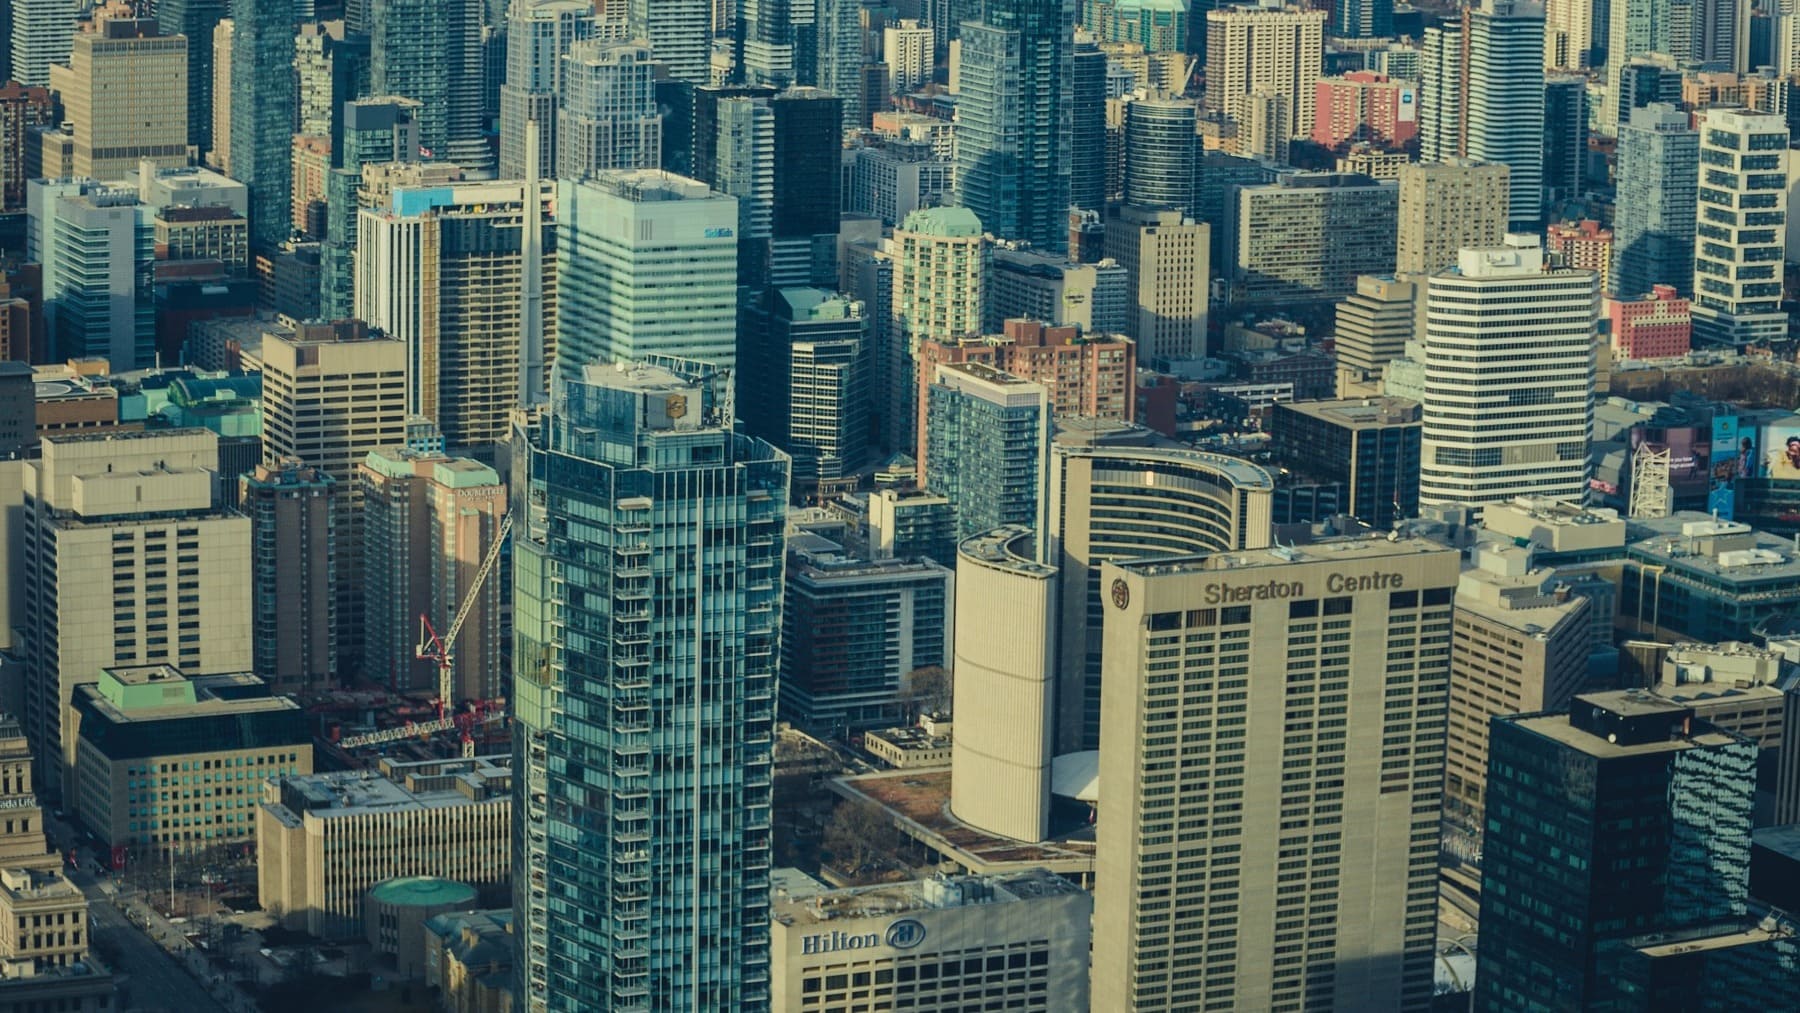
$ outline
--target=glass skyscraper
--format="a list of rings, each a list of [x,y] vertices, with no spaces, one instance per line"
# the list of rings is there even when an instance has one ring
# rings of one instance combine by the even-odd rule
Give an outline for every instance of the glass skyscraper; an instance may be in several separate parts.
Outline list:
[[[294,15],[290,6],[259,0],[232,0],[231,119],[230,156],[232,175],[246,184],[249,190],[251,243],[259,248],[272,248],[288,238],[291,230],[291,141],[297,92],[292,67],[295,51]]]
[[[766,442],[733,432],[726,374],[692,362],[661,358],[654,363],[558,370],[551,408],[515,433],[515,689],[514,896],[520,1010],[553,1013],[666,1009],[767,1011],[769,1007],[769,906],[771,763],[782,603],[788,458]]]
[[[961,29],[961,91],[958,104],[958,203],[971,209],[997,237],[1026,240],[1051,251],[1066,246],[1070,185],[1070,155],[1074,0],[985,0],[976,21],[966,22]]]

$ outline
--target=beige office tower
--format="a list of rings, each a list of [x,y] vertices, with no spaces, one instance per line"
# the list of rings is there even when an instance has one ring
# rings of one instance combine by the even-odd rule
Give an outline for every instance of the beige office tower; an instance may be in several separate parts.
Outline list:
[[[1105,230],[1105,254],[1125,267],[1127,276],[1129,334],[1137,343],[1140,360],[1178,361],[1205,357],[1209,300],[1210,225],[1184,217],[1184,211],[1141,208],[1127,205],[1118,207]]]
[[[892,265],[891,328],[882,346],[880,369],[890,395],[887,407],[891,446],[910,448],[918,445],[915,364],[919,344],[926,340],[948,341],[981,333],[986,252],[981,222],[972,211],[961,207],[940,207],[919,210],[909,214],[887,243]]]
[[[1207,12],[1206,104],[1210,110],[1237,118],[1242,97],[1261,91],[1284,98],[1289,114],[1287,137],[1310,136],[1314,115],[1314,85],[1321,73],[1324,31],[1326,11],[1297,8],[1225,7]]]
[[[1286,163],[1293,132],[1294,102],[1290,94],[1261,86],[1248,94],[1235,97],[1228,113],[1229,121],[1235,128],[1235,153],[1242,157]]]
[[[1357,278],[1356,291],[1337,306],[1336,318],[1337,396],[1343,398],[1380,396],[1383,366],[1404,355],[1406,343],[1414,339],[1417,283],[1391,277],[1364,275]]]
[[[1509,212],[1509,169],[1504,165],[1459,158],[1444,161],[1409,165],[1400,172],[1396,273],[1429,275],[1457,264],[1459,249],[1500,246],[1505,237]]]
[[[1548,567],[1532,567],[1530,548],[1508,543],[1482,543],[1473,550],[1473,565],[1460,576],[1455,604],[1445,798],[1445,815],[1451,823],[1473,831],[1481,826],[1488,757],[1488,728],[1492,716],[1562,709],[1584,683],[1590,646],[1590,599],[1571,593]]]
[[[547,246],[552,244],[555,181],[540,181],[540,200],[530,201],[529,184],[519,180],[428,185],[420,166],[397,166],[392,190],[379,206],[358,211],[355,304],[357,317],[408,347],[407,412],[435,420],[450,448],[486,448],[507,439],[509,412],[518,404],[524,317],[521,311],[527,278],[523,223],[535,212]],[[544,335],[555,334],[556,270],[541,265],[536,275],[543,294]],[[545,362],[554,359],[554,348],[545,349]]]
[[[218,436],[201,428],[137,433],[116,432],[44,437],[40,458],[25,464],[21,556],[26,649],[24,722],[40,765],[38,773],[52,794],[65,796],[76,758],[76,719],[69,706],[76,685],[95,680],[102,668],[166,663],[194,673],[245,672],[252,664],[251,523],[247,517],[215,505],[219,463]]]
[[[325,472],[337,483],[335,531],[338,579],[336,614],[340,675],[359,670],[363,650],[362,495],[356,483],[356,467],[370,451],[406,442],[406,343],[370,333],[365,323],[353,321],[299,324],[291,334],[269,333],[263,337],[263,464],[276,468],[283,459],[296,458]]]
[[[147,158],[160,167],[179,167],[187,165],[188,39],[181,35],[162,35],[155,19],[134,17],[127,6],[116,4],[100,9],[74,38],[68,64],[50,66],[50,88],[61,97],[65,121],[72,129],[72,175],[101,180],[119,179]]]
[[[1105,606],[1103,702],[1099,790],[1108,803],[1098,826],[1092,1008],[1116,1012],[1187,1009],[1365,1011],[1428,1010],[1432,1001],[1438,850],[1451,614],[1460,554],[1420,538],[1359,538],[1261,550],[1105,565],[1101,574]]]
[[[1035,561],[1035,533],[1023,526],[1008,526],[964,540],[957,553],[954,710],[958,724],[952,747],[951,811],[957,819],[988,832],[1028,842],[1042,841],[1048,829],[1054,712],[1054,634],[1056,570]]]
[[[476,589],[474,579],[506,513],[506,491],[494,469],[474,460],[398,446],[372,451],[357,468],[364,503],[365,659],[362,676],[400,692],[437,689],[437,665],[415,657],[423,615],[442,636],[465,599],[473,602],[454,647],[453,700],[490,699],[504,694],[501,656],[502,580],[493,575]]]
[[[1156,556],[1261,548],[1270,544],[1274,479],[1263,467],[1242,459],[1192,450],[1149,438],[1145,430],[1118,430],[1106,435],[1091,427],[1059,431],[1051,447],[1049,480],[1046,485],[1048,531],[1041,557],[1061,572],[1058,606],[1057,754],[1100,748],[1102,723],[1102,616],[1105,602],[1098,574],[1103,563]]]
[[[1593,22],[1596,6],[1589,0],[1545,0],[1544,58],[1543,65],[1547,68],[1570,70],[1587,70],[1590,66],[1590,54],[1594,41]]]
[[[213,27],[211,42],[213,52],[212,75],[212,149],[205,153],[207,163],[225,174],[230,174],[231,77],[234,25],[233,19],[224,18]]]

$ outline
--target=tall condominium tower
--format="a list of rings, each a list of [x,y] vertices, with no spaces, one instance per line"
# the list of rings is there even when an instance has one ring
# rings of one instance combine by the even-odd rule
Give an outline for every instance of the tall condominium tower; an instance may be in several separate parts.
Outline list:
[[[155,15],[164,34],[185,36],[188,41],[187,66],[187,142],[195,146],[204,155],[212,146],[213,77],[212,42],[214,28],[225,15],[229,5],[228,0],[160,0],[155,6]]]
[[[864,7],[860,0],[814,0],[817,4],[818,47],[816,86],[840,101],[844,129],[853,129],[861,125],[874,110],[864,108],[862,75],[865,67],[862,19]]]
[[[742,83],[785,88],[794,85],[816,85],[819,57],[819,0],[739,0],[734,35],[735,70]]]
[[[103,9],[74,39],[68,64],[50,68],[51,89],[61,96],[65,121],[72,130],[71,175],[103,180],[121,179],[146,159],[159,168],[175,168],[187,165],[188,123],[188,37],[162,34],[155,21],[128,16],[119,8]]]
[[[49,68],[53,65],[67,63],[76,30],[77,5],[65,0],[12,0],[11,48],[12,78],[25,85],[45,87],[50,85]]]
[[[1006,525],[1021,525],[1043,531],[1043,485],[1047,472],[1051,426],[1049,397],[1044,387],[981,363],[939,364],[927,394],[928,425],[924,459],[918,462],[921,485],[948,498],[955,514],[957,538],[965,538]]]
[[[1412,163],[1402,167],[1399,176],[1399,203],[1395,271],[1404,274],[1433,274],[1454,264],[1462,248],[1499,246],[1503,241],[1509,220],[1510,170],[1504,165],[1453,157],[1441,162]]]
[[[25,207],[28,175],[25,169],[29,157],[26,148],[27,141],[34,138],[31,127],[53,127],[56,121],[56,107],[48,87],[23,86],[14,82],[0,85],[0,210],[15,211]]]
[[[325,472],[289,458],[272,467],[261,464],[238,480],[238,509],[251,519],[253,646],[254,672],[278,693],[296,693],[333,688],[337,685],[336,619],[337,561],[335,526],[337,483]]]
[[[1583,169],[1589,150],[1587,79],[1580,75],[1546,75],[1544,94],[1544,133],[1542,166],[1543,212],[1547,220],[1558,219],[1568,202],[1579,200],[1582,193]]]
[[[1069,152],[1071,206],[1093,212],[1104,211],[1106,196],[1106,94],[1108,58],[1093,39],[1081,38],[1075,41],[1070,62],[1071,83],[1069,113],[1072,125]]]
[[[1603,946],[1633,937],[1705,925],[1745,914],[1757,748],[1756,742],[1696,719],[1694,709],[1641,690],[1577,695],[1567,712],[1499,716],[1491,725],[1480,925],[1483,957],[1472,1008],[1490,1013],[1531,1008],[1598,1008],[1613,986],[1599,966]]]
[[[1621,107],[1628,94],[1619,84],[1622,72],[1635,58],[1650,55],[1675,56],[1676,37],[1684,33],[1673,22],[1674,5],[1668,0],[1613,0],[1608,6],[1609,25],[1603,45],[1607,52],[1607,105],[1600,120],[1601,131],[1610,132],[1629,120],[1628,111]]]
[[[560,139],[557,109],[567,79],[564,58],[576,42],[592,36],[595,24],[593,4],[579,0],[514,0],[508,12],[506,43],[506,77],[500,88],[498,174],[503,179],[524,179],[526,167],[526,122],[537,122],[539,151],[538,170],[545,177],[556,173]]]
[[[1462,32],[1459,25],[1451,24],[1424,29],[1418,95],[1420,160],[1424,162],[1442,161],[1462,154],[1463,92]]]
[[[232,175],[246,184],[250,194],[250,227],[253,246],[271,250],[289,237],[291,229],[291,139],[295,101],[295,85],[292,67],[295,50],[294,19],[291,10],[265,0],[230,0],[231,27],[229,152]]]
[[[1544,0],[1546,26],[1543,55],[1543,63],[1546,68],[1570,70],[1587,70],[1591,65],[1592,51],[1595,47],[1595,5],[1587,0]]]
[[[886,433],[890,449],[909,450],[917,444],[917,352],[922,341],[951,340],[981,333],[985,254],[982,223],[968,208],[950,207],[913,211],[893,234],[890,247],[892,270],[891,324],[880,360],[881,385],[888,393]]]
[[[1199,141],[1196,128],[1197,106],[1190,100],[1162,98],[1133,100],[1125,107],[1125,142],[1124,203],[1146,209],[1172,209],[1191,216],[1195,207],[1194,188]]]
[[[652,355],[670,355],[730,366],[736,358],[737,256],[738,201],[695,180],[655,170],[605,171],[578,181],[562,179],[558,190],[557,287],[559,295],[559,367],[579,372],[587,364],[631,363]]]
[[[71,699],[76,685],[93,681],[104,667],[167,664],[191,673],[245,672],[252,666],[251,520],[216,503],[218,437],[206,429],[177,429],[154,432],[48,436],[41,441],[42,457],[24,464],[23,532],[20,568],[27,644],[23,716],[49,792],[72,804],[77,738]]]
[[[521,1009],[557,1013],[652,1008],[767,1011],[771,773],[784,566],[783,530],[788,491],[787,457],[765,442],[733,432],[722,378],[670,360],[670,366],[603,364],[559,371],[551,410],[517,440],[514,459],[520,523],[515,546],[513,903]]]
[[[1507,165],[1510,171],[1509,228],[1535,231],[1542,216],[1543,190],[1544,102],[1543,44],[1544,18],[1542,6],[1532,0],[1483,0],[1482,6],[1464,11],[1467,52],[1463,156]]]
[[[577,180],[603,170],[655,169],[661,164],[663,117],[657,105],[654,84],[656,64],[649,48],[637,44],[587,40],[574,43],[561,61],[563,77],[555,113],[556,148],[542,165],[545,176],[553,171],[558,178]]]
[[[494,164],[483,128],[483,0],[370,0],[371,88],[372,94],[401,96],[419,101],[418,119],[421,154],[428,159],[443,160],[477,171],[492,171]]]
[[[521,363],[532,358],[524,348],[528,330],[521,310],[527,285],[540,286],[543,323],[539,337],[555,335],[556,274],[537,266],[539,277],[530,277],[525,231],[534,216],[544,251],[555,252],[555,223],[546,208],[555,200],[554,183],[544,180],[534,201],[529,182],[515,181],[399,186],[379,206],[363,208],[359,214],[355,316],[408,346],[407,413],[435,420],[449,446],[460,449],[492,446],[508,440],[510,412],[518,402]],[[545,341],[535,360],[554,361],[554,340]]]
[[[1313,128],[1314,86],[1320,75],[1326,11],[1297,8],[1224,7],[1207,11],[1206,98],[1208,108],[1244,124],[1250,117],[1248,102],[1259,93],[1279,98],[1283,121],[1271,127],[1281,139],[1310,136]]]
[[[362,494],[355,480],[357,465],[373,450],[405,442],[406,345],[398,340],[370,336],[366,326],[353,320],[334,324],[301,324],[294,333],[264,335],[263,441],[265,466],[278,468],[283,460],[298,459],[328,474],[337,486],[335,529],[338,578],[336,639],[340,672],[357,671],[361,665],[364,594],[362,575]],[[340,410],[346,403],[356,406],[354,411]]]
[[[1330,31],[1334,37],[1344,39],[1384,39],[1394,37],[1393,13],[1393,0],[1334,0],[1331,9]]]
[[[1698,203],[1700,134],[1690,127],[1688,115],[1666,102],[1631,110],[1630,123],[1618,127],[1616,176],[1618,196],[1614,221],[1614,292],[1623,297],[1637,297],[1661,283],[1689,295],[1694,275],[1694,243]]]
[[[608,0],[608,7],[619,1],[626,8],[627,37],[648,43],[656,60],[667,67],[672,78],[696,86],[710,84],[710,55],[711,15],[709,0]]]
[[[866,447],[868,414],[865,373],[869,324],[861,303],[820,288],[770,288],[745,306],[740,318],[740,350],[741,390],[734,406],[747,431],[768,441],[793,457],[792,482],[797,497],[817,494],[821,482],[834,482],[859,466]]]
[[[321,250],[321,316],[329,321],[354,315],[354,256],[358,243],[357,228],[364,166],[414,162],[419,158],[418,101],[395,96],[384,96],[354,100],[343,105],[341,139],[334,143],[333,157],[337,165],[327,176],[327,226]]]
[[[1424,331],[1425,385],[1420,496],[1421,503],[1493,504],[1528,495],[1578,500],[1586,494],[1593,411],[1594,368],[1593,337],[1599,310],[1598,277],[1590,271],[1545,268],[1544,251],[1535,237],[1513,235],[1505,247],[1463,250],[1457,266],[1429,278]]]
[[[1439,817],[1450,667],[1448,643],[1459,553],[1422,539],[1359,539],[1105,565],[1100,791],[1125,808],[1097,827],[1098,879],[1110,885],[1096,894],[1092,999],[1095,1010],[1152,1011],[1223,1003],[1233,1009],[1429,1010],[1433,994]],[[1421,639],[1445,646],[1418,650]]]
[[[1708,108],[1700,124],[1700,162],[1704,169],[1698,193],[1700,209],[1696,231],[1693,296],[1693,326],[1695,342],[1737,345],[1782,338],[1787,334],[1787,313],[1781,308],[1782,273],[1787,227],[1788,128],[1783,116],[1728,108]]]
[[[973,211],[994,235],[1023,240],[1054,251],[1066,245],[1070,186],[1070,106],[1073,81],[1069,63],[1073,52],[1073,0],[987,0],[976,19],[964,23],[961,34],[960,90],[958,104],[957,182],[958,202]]]

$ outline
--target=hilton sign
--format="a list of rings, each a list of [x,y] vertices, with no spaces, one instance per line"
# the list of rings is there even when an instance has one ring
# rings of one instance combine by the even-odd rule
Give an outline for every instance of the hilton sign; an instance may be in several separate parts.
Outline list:
[[[884,933],[848,933],[838,930],[804,936],[801,940],[802,955],[814,955],[873,948],[885,945],[895,949],[911,949],[921,944],[926,936],[925,926],[917,920],[908,918],[890,923]]]

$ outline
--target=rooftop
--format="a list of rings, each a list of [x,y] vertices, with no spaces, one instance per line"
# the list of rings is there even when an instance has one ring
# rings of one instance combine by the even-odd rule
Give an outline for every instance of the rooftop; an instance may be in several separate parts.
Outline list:
[[[1037,562],[1034,549],[1035,534],[1028,526],[1008,525],[965,539],[958,545],[958,553],[976,561],[1021,575],[1048,579],[1057,573],[1055,567]]]
[[[1375,397],[1354,399],[1288,402],[1279,406],[1278,410],[1290,411],[1337,425],[1357,429],[1379,426],[1421,424],[1420,403],[1408,399],[1392,397]]]
[[[1730,521],[1721,521],[1697,512],[1683,511],[1666,518],[1633,520],[1631,535],[1638,536],[1627,544],[1628,554],[1643,561],[1665,565],[1674,571],[1699,574],[1724,583],[1800,580],[1800,554],[1796,552],[1792,541]]]
[[[1059,874],[1085,874],[1094,868],[1095,845],[1092,826],[1084,822],[1064,828],[1062,834],[1052,827],[1052,839],[1034,845],[981,831],[958,820],[949,813],[950,771],[944,768],[927,770],[904,770],[836,779],[830,782],[833,791],[847,798],[872,800],[889,813],[905,834],[944,854],[960,865],[975,872],[993,873],[1040,867]]]
[[[1757,924],[1709,926],[1684,932],[1655,934],[1629,940],[1645,957],[1659,958],[1732,948],[1794,938],[1794,926],[1784,918],[1772,914]]]
[[[1586,717],[1565,712],[1546,712],[1498,718],[1599,759],[1608,759],[1722,746],[1745,740],[1704,722],[1692,722],[1693,709],[1645,690],[1624,690],[1582,694],[1571,703],[1571,711],[1589,707],[1596,718],[1617,718],[1595,726],[1653,728],[1663,732],[1643,741],[1616,741],[1617,735],[1603,736],[1577,724]]]
[[[979,219],[971,209],[957,206],[918,209],[909,213],[902,223],[900,230],[947,238],[965,238],[982,236],[983,228]]]
[[[1265,548],[1158,558],[1138,561],[1121,561],[1117,564],[1125,570],[1149,576],[1281,566],[1302,562],[1356,561],[1410,555],[1418,553],[1447,551],[1442,543],[1423,537],[1372,534],[1367,536],[1335,536],[1296,546],[1274,546]]]
[[[358,770],[280,778],[280,802],[264,802],[264,808],[290,828],[302,825],[302,813],[322,819],[456,807],[494,802],[505,804],[511,790],[511,758],[508,753],[468,759],[436,760],[409,762],[382,761],[380,771]]]
[[[427,876],[412,876],[386,880],[371,888],[370,896],[378,902],[391,905],[418,907],[449,905],[474,905],[478,895],[474,887],[456,880]]]
[[[785,925],[811,925],[843,918],[880,916],[927,909],[943,909],[972,905],[1016,902],[1082,893],[1082,889],[1066,879],[1041,869],[1014,873],[965,876],[936,876],[930,879],[825,891],[803,898],[771,899],[771,917]]]

